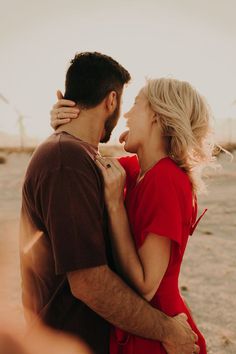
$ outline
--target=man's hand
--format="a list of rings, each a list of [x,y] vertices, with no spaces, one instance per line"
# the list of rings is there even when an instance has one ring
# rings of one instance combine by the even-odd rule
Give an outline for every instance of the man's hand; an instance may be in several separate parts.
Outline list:
[[[168,331],[168,337],[166,341],[162,343],[164,347],[168,354],[196,354],[200,352],[200,348],[196,343],[198,339],[197,335],[193,332],[187,321],[187,314],[180,314],[172,319],[173,328]]]
[[[80,111],[78,107],[76,107],[76,103],[72,101],[64,99],[62,93],[58,89],[57,94],[58,102],[55,104],[50,112],[50,121],[51,127],[55,130],[61,125],[69,123],[72,119],[78,118],[79,114]]]

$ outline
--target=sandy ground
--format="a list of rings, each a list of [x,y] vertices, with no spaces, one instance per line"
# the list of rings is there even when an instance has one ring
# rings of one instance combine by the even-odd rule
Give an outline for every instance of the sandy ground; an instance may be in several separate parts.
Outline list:
[[[222,354],[227,353],[236,354],[236,246],[236,154],[233,162],[229,162],[225,157],[219,159],[223,167],[221,171],[212,173],[207,182],[209,186],[207,195],[199,198],[199,207],[200,211],[207,207],[208,211],[190,240],[182,268],[180,282],[183,294],[192,311],[196,321],[206,338],[209,354]],[[23,320],[20,295],[20,283],[18,249],[18,221],[20,209],[21,187],[25,170],[29,160],[29,156],[24,154],[12,154],[7,157],[7,163],[0,166],[0,275],[1,279],[0,296],[0,320],[5,316],[14,316],[16,322],[23,326]]]

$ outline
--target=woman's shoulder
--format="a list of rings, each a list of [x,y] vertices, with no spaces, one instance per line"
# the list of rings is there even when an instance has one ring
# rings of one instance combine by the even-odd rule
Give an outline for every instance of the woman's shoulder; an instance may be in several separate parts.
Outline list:
[[[169,157],[164,157],[166,158],[162,158],[154,167],[152,171],[154,175],[161,179],[166,179],[170,181],[186,181],[190,180],[186,172],[180,168],[177,164],[173,159]]]
[[[174,160],[169,157],[165,157],[158,162],[152,169],[147,177],[147,182],[157,189],[170,189],[178,194],[182,192],[186,193],[187,192],[192,193],[192,187],[190,179],[187,173],[180,168],[175,162]]]

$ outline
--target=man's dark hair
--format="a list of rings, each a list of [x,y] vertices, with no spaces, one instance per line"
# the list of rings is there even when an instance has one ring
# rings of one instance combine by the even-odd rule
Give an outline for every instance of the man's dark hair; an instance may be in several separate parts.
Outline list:
[[[74,59],[71,60],[66,76],[64,98],[67,99],[73,100],[83,108],[92,108],[98,105],[106,97],[109,92],[114,91],[120,96],[123,86],[130,81],[131,77],[128,71],[125,69],[117,62],[109,56],[96,52],[83,52],[75,55]]]

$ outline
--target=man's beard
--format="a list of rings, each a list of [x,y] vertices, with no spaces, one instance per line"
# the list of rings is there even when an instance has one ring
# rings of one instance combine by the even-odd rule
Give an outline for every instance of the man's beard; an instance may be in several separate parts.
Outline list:
[[[116,126],[119,118],[120,112],[120,108],[118,104],[115,110],[107,119],[104,126],[104,130],[105,134],[102,137],[100,141],[100,143],[105,143],[109,141],[111,136],[111,134],[113,130]]]

